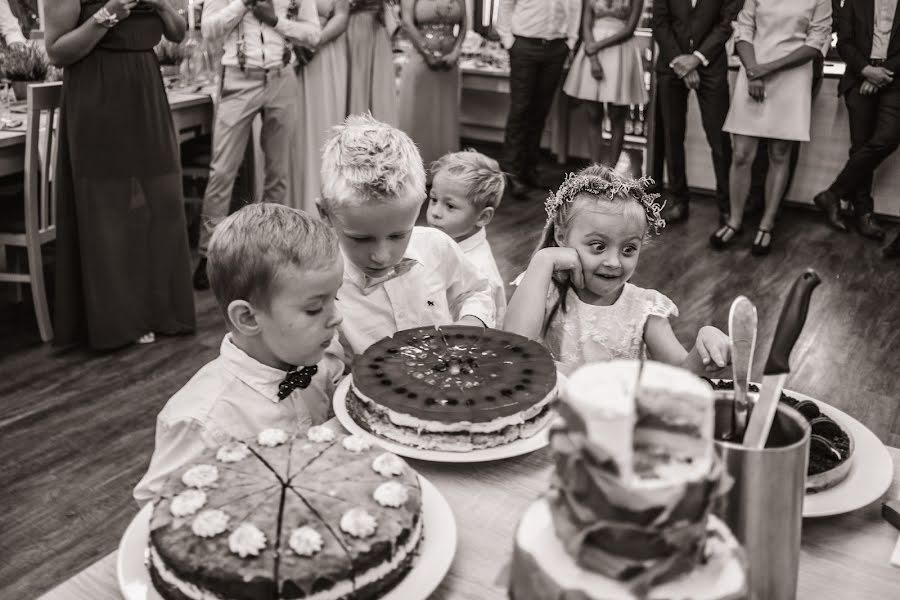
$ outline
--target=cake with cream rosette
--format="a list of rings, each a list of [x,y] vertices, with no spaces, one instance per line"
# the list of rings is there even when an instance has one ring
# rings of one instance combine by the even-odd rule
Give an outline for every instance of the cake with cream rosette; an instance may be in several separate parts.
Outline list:
[[[410,569],[424,532],[418,476],[401,458],[373,447],[360,437],[338,434],[320,425],[295,438],[280,430],[265,430],[256,441],[233,442],[213,450],[170,476],[153,507],[147,563],[154,586],[165,600],[220,600],[291,599],[322,600],[378,598],[397,584]]]
[[[551,446],[555,464],[550,493],[530,506],[517,529],[510,583],[510,596],[515,600],[617,600],[648,599],[737,600],[747,597],[746,560],[742,549],[726,525],[711,514],[714,501],[731,485],[715,452],[713,442],[713,393],[703,381],[684,370],[659,363],[620,360],[583,366],[571,376],[558,409],[563,421],[551,431]]]
[[[553,417],[551,406],[557,394],[557,373],[551,355],[538,343],[508,332],[467,326],[446,326],[440,328],[424,327],[400,331],[371,345],[365,352],[355,358],[352,368],[352,385],[347,397],[347,412],[362,428],[391,441],[422,449],[459,452],[495,447],[533,436],[546,426]]]

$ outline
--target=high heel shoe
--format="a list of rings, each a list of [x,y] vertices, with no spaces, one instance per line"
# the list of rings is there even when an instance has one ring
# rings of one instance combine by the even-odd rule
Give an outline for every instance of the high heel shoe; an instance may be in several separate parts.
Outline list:
[[[726,223],[710,235],[709,241],[710,245],[713,249],[720,250],[725,248],[741,234],[743,229],[742,227],[735,228]],[[729,235],[729,231],[731,233],[730,237],[725,237]]]
[[[772,230],[766,230],[759,227],[751,248],[751,254],[755,256],[760,256],[769,255],[771,248],[772,234]]]

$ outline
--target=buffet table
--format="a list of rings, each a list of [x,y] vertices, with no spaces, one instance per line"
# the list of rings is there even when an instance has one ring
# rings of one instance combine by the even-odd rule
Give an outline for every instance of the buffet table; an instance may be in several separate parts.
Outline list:
[[[211,132],[213,120],[213,101],[208,93],[188,93],[180,91],[169,91],[168,95],[175,129],[180,142]],[[0,130],[0,177],[22,172],[24,168],[25,152],[25,115],[23,104],[21,116],[24,122],[17,128]]]
[[[517,522],[527,505],[547,489],[551,466],[549,450],[545,449],[529,455],[497,462],[476,464],[442,464],[410,461],[414,468],[436,485],[453,509],[458,529],[458,544],[452,567],[432,598],[445,599],[485,600],[506,598],[506,576]],[[804,520],[798,599],[883,599],[895,597],[900,586],[900,568],[890,567],[889,558],[899,532],[880,517],[880,501],[839,517]],[[44,595],[40,600],[111,600],[121,598],[116,575],[117,552],[114,551]],[[900,497],[900,449],[889,448],[894,464],[893,484],[887,494],[888,498]]]

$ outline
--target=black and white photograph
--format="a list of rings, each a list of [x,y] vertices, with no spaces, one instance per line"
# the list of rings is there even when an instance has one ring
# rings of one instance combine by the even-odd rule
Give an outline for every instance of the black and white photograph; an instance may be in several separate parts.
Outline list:
[[[900,17],[897,0],[0,0],[0,598],[48,600],[887,600],[900,595],[900,152]]]

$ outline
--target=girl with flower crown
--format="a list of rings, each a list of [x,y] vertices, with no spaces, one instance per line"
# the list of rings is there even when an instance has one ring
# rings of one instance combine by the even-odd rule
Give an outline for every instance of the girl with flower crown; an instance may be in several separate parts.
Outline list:
[[[655,290],[643,289],[628,283],[637,265],[641,250],[651,233],[658,233],[665,224],[658,214],[662,207],[654,201],[657,195],[644,192],[650,181],[628,179],[605,167],[595,165],[569,176],[545,204],[548,217],[541,241],[509,304],[505,324],[507,330],[542,341],[554,355],[564,373],[584,363],[619,358],[650,358],[699,372],[717,370],[726,366],[730,359],[729,338],[718,329],[708,326],[701,328],[692,351],[687,352],[676,338],[668,319],[679,314],[672,300]]]

